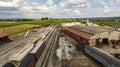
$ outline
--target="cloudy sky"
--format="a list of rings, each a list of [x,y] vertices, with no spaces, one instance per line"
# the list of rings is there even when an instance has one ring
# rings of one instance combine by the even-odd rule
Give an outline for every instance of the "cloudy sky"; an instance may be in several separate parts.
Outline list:
[[[61,18],[73,18],[90,17],[107,17],[116,16],[120,16],[120,0],[0,0],[0,18],[39,18],[44,17]]]

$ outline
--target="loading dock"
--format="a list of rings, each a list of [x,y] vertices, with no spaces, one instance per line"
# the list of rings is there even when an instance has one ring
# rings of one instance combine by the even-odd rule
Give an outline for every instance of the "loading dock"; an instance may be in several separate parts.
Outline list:
[[[102,44],[104,44],[109,45],[108,38],[103,38],[102,40]]]

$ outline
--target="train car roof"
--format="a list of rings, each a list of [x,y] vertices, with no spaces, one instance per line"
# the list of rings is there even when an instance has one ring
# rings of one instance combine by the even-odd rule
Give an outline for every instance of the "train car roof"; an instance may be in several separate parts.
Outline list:
[[[8,63],[4,64],[5,65],[1,67],[16,67],[10,62],[6,62]]]
[[[28,67],[28,65],[30,62],[34,57],[33,55],[29,55],[29,54],[26,56],[25,57],[21,62],[19,66],[20,67]]]
[[[36,53],[43,43],[45,41],[41,41],[37,43],[37,46],[29,53]]]

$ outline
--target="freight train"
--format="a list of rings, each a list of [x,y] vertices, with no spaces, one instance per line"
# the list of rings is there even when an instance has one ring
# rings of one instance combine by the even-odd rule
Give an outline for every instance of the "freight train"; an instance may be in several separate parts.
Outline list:
[[[35,67],[35,65],[42,53],[46,45],[45,46],[45,41],[42,41],[40,42],[39,43],[26,57],[21,61],[21,62],[19,66],[20,67]]]
[[[30,51],[33,49],[34,44],[29,44],[25,45],[23,49],[21,49],[15,54],[9,57],[9,61],[13,63],[15,64],[13,65],[18,65],[20,62],[29,52]]]
[[[42,53],[45,48],[46,44],[45,46],[45,41],[40,41],[36,47],[31,51],[21,60],[19,65],[16,66],[19,67],[35,67],[35,65]],[[2,67],[15,67],[16,65],[12,62],[8,62]]]
[[[31,45],[31,48],[27,49],[27,51],[25,50],[26,51],[21,53],[23,54],[18,53],[23,57],[19,57],[19,55],[16,60],[15,56],[11,56],[13,57],[9,59],[11,60],[9,61],[2,66],[5,67],[35,67],[35,65],[37,62],[39,58],[44,50],[46,46],[46,43],[49,39],[55,28],[56,27],[52,28],[50,28],[50,29],[46,31],[48,32],[44,32],[44,36],[42,36],[42,41],[41,39],[40,41],[41,37],[36,37],[35,40],[31,41],[33,42],[28,45]],[[14,61],[18,61],[20,63],[12,62]],[[23,55],[25,56],[22,56]]]
[[[13,63],[9,62],[8,62],[2,67],[15,67]]]

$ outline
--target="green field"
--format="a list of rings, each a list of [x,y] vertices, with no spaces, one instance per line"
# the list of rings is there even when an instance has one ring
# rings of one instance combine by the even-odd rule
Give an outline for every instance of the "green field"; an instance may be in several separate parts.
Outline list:
[[[18,33],[23,32],[27,30],[36,26],[40,26],[53,25],[57,25],[61,23],[65,23],[76,22],[81,22],[82,24],[82,21],[78,20],[80,21],[70,20],[33,20],[31,21],[0,21],[0,31],[1,33],[5,33],[9,35],[17,34]]]
[[[0,27],[7,27],[11,26],[20,25],[21,23],[9,22],[0,22]]]
[[[25,24],[29,24],[40,25],[48,25],[52,24],[55,25],[60,23],[60,21],[57,21],[52,20],[48,21],[21,21],[9,22],[8,21],[4,22],[0,22],[0,27],[7,27],[19,25]]]
[[[107,25],[107,26],[116,27],[120,27],[120,20],[119,22],[106,20],[96,20],[98,21],[93,21],[96,23],[102,26]]]
[[[41,26],[39,25],[27,24],[23,24],[25,25],[20,25],[7,27],[0,28],[0,32],[5,33],[9,35],[15,34],[18,33],[25,31],[26,31],[31,28]]]
[[[14,21],[16,22],[9,21],[5,21],[3,22],[4,21],[0,22],[0,33],[5,33],[9,35],[17,34],[18,33],[23,32],[31,28],[41,26],[54,24],[53,25],[59,24],[59,22],[57,21]]]

